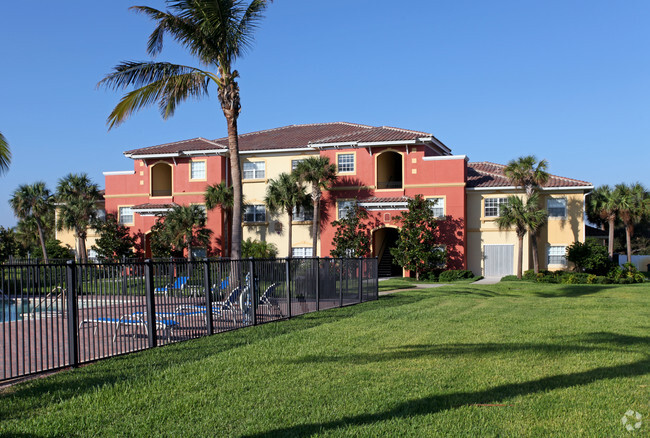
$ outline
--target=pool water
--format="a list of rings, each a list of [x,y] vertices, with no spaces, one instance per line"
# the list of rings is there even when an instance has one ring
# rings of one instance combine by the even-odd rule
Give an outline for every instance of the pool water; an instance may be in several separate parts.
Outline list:
[[[22,319],[21,314],[29,312],[29,303],[25,302],[19,305],[14,302],[8,302],[4,300],[2,302],[2,311],[0,314],[0,322],[6,322],[20,320]]]

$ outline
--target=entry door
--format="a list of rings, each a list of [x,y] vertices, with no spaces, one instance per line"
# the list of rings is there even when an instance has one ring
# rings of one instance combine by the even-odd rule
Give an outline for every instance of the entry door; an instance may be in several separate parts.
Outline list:
[[[506,275],[513,275],[514,245],[484,245],[484,277],[502,277]]]

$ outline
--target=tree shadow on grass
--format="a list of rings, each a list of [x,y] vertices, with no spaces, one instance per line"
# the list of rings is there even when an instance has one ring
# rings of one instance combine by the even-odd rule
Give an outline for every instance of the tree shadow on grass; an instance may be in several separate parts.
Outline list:
[[[613,288],[612,286],[600,285],[564,285],[552,293],[546,292],[535,292],[534,295],[539,297],[548,298],[579,297],[587,295],[592,295],[605,290],[609,290]]]
[[[330,430],[344,429],[350,426],[361,426],[389,420],[431,414],[468,405],[502,403],[506,400],[515,397],[584,385],[588,385],[600,380],[639,376],[650,374],[650,356],[628,364],[595,368],[591,370],[547,377],[526,382],[501,385],[482,391],[435,395],[403,402],[396,405],[392,408],[378,413],[344,417],[324,423],[313,423],[293,426],[245,436],[250,437],[293,436],[308,436]],[[606,332],[589,334],[584,340],[588,342],[628,345],[633,344],[643,345],[646,352],[650,342],[649,337],[633,337]]]
[[[223,352],[257,343],[264,343],[276,337],[311,329],[326,324],[333,323],[386,307],[394,307],[413,304],[429,297],[428,295],[415,295],[383,297],[381,301],[376,301],[298,316],[291,319],[265,324],[178,343],[100,361],[74,370],[64,371],[42,378],[38,378],[0,390],[0,419],[16,419],[30,417],[35,409],[43,408],[52,403],[56,403],[94,391],[98,387],[125,382],[141,382],[158,376],[168,368],[200,361]]]

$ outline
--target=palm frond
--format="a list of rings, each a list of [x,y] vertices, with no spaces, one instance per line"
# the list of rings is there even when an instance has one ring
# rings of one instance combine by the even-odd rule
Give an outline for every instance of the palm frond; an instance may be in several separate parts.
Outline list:
[[[259,23],[263,17],[262,14],[266,9],[272,0],[253,0],[249,5],[238,24],[236,36],[239,42],[237,56],[241,55],[246,50],[252,46],[254,29],[257,29]]]
[[[0,131],[0,174],[1,174],[8,170],[11,159],[11,154],[8,143],[6,139]]]

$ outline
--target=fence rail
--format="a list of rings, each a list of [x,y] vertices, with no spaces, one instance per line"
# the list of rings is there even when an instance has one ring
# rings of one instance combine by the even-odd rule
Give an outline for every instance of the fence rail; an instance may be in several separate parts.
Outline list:
[[[186,340],[326,309],[378,299],[377,259],[294,258],[290,259],[208,260],[154,260],[114,263],[18,263],[0,266],[0,349],[4,358],[0,363],[0,381],[70,366]]]

